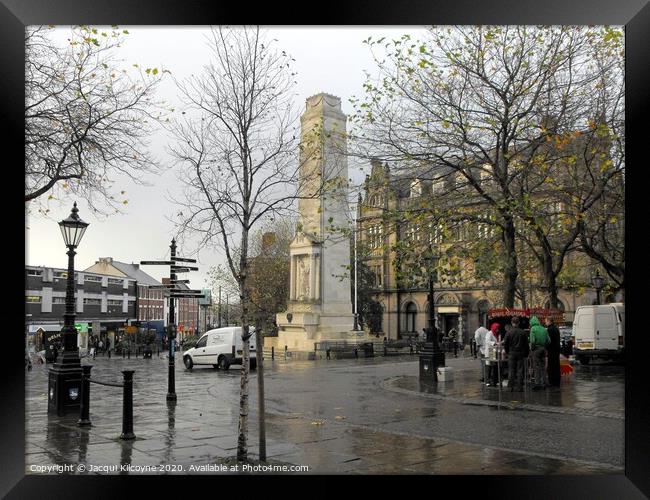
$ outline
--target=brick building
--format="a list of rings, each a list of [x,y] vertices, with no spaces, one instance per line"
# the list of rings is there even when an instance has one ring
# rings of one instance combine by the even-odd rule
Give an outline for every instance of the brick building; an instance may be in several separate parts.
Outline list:
[[[75,323],[79,331],[78,345],[81,350],[88,349],[88,339],[90,335],[97,336],[103,340],[110,339],[111,345],[115,345],[115,339],[123,333],[125,327],[136,319],[136,280],[125,276],[121,277],[84,271],[75,273]],[[25,266],[25,301],[27,344],[37,350],[41,350],[50,337],[55,336],[63,326],[64,320],[67,277],[67,270],[47,267]]]

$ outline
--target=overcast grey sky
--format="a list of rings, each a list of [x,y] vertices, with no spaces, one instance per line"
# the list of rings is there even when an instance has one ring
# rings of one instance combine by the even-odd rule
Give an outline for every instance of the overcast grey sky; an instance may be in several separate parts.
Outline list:
[[[267,29],[271,38],[277,39],[276,48],[287,52],[295,59],[294,68],[297,72],[296,107],[302,114],[306,98],[317,93],[326,92],[341,97],[344,114],[351,114],[352,110],[347,100],[354,95],[361,95],[365,70],[375,74],[374,65],[369,48],[361,42],[370,36],[377,37],[385,36],[396,38],[407,32],[415,38],[424,34],[424,28],[400,26],[395,27],[276,27]],[[100,257],[113,257],[116,261],[131,262],[168,257],[174,225],[165,218],[173,213],[174,205],[165,199],[176,192],[176,172],[170,169],[161,176],[146,178],[151,185],[146,187],[121,183],[117,188],[126,190],[129,202],[124,215],[116,215],[104,220],[95,219],[82,200],[77,200],[80,218],[91,223],[77,252],[75,269],[84,269],[92,264]],[[119,55],[129,63],[139,63],[151,67],[163,67],[171,71],[174,78],[180,80],[199,72],[209,58],[209,50],[204,39],[209,27],[181,27],[119,26],[130,31]],[[51,218],[28,217],[26,223],[26,264],[67,268],[66,250],[57,222],[69,215],[74,199],[68,199],[61,208],[53,204]],[[197,257],[200,271],[187,274],[192,288],[205,288],[208,268],[223,262],[223,255],[218,248],[197,248],[189,243],[177,251],[177,255]],[[152,149],[163,162],[168,164],[165,146],[170,137],[161,132],[152,141]],[[159,96],[172,103],[177,103],[177,89],[172,79],[168,78],[159,89]],[[142,269],[159,280],[169,268],[160,266],[146,266]],[[350,165],[350,175],[355,181],[363,178],[364,173]],[[62,36],[69,32],[69,27],[59,27]]]

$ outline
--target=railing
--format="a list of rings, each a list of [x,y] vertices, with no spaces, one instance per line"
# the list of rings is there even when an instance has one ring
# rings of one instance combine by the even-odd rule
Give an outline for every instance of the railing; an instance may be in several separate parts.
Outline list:
[[[91,380],[91,373],[92,366],[84,365],[82,369],[81,399],[80,412],[80,417],[78,421],[78,426],[92,426],[89,416],[90,383],[106,386],[123,388],[123,412],[122,433],[119,439],[126,440],[132,440],[136,438],[133,429],[133,378],[134,370],[123,370],[123,383],[121,384]]]

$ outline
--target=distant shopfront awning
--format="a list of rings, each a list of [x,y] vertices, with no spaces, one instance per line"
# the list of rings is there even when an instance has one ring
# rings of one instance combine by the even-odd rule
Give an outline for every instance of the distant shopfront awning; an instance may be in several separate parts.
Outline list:
[[[35,334],[39,329],[45,332],[60,332],[63,327],[63,324],[29,324],[28,327],[28,334]]]

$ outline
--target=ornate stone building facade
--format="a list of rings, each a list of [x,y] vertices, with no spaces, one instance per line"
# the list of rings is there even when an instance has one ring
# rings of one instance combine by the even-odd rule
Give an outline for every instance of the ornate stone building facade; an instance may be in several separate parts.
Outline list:
[[[441,231],[433,224],[419,223],[417,227],[394,215],[417,204],[420,198],[455,189],[465,208],[472,205],[471,191],[464,192],[453,175],[442,175],[436,180],[418,179],[412,175],[400,177],[392,174],[388,164],[372,160],[370,174],[366,179],[363,192],[359,197],[357,208],[357,231],[365,252],[364,262],[374,276],[373,297],[383,308],[382,330],[386,337],[393,339],[421,332],[429,323],[428,279],[415,283],[404,278],[416,273],[408,264],[400,264],[397,249],[406,241],[427,242],[437,248],[444,248],[450,238],[457,244],[465,238],[496,238],[494,227],[478,224],[459,224],[452,233]],[[446,280],[442,275],[434,277],[435,325],[443,335],[454,329],[459,332],[465,344],[470,340],[478,326],[487,326],[487,313],[489,309],[503,307],[503,293],[496,274],[489,278],[478,278],[473,263],[469,262],[455,281]],[[570,323],[577,306],[595,303],[596,291],[588,285],[594,266],[581,254],[570,254],[565,263],[583,277],[579,281],[582,285],[559,290],[559,306],[565,313],[565,322]],[[520,272],[520,286],[525,302],[520,298],[515,307],[548,307],[547,296],[540,286],[541,280],[533,262],[527,272]],[[620,296],[604,296],[605,301],[620,301]],[[473,209],[482,210],[479,203]]]

